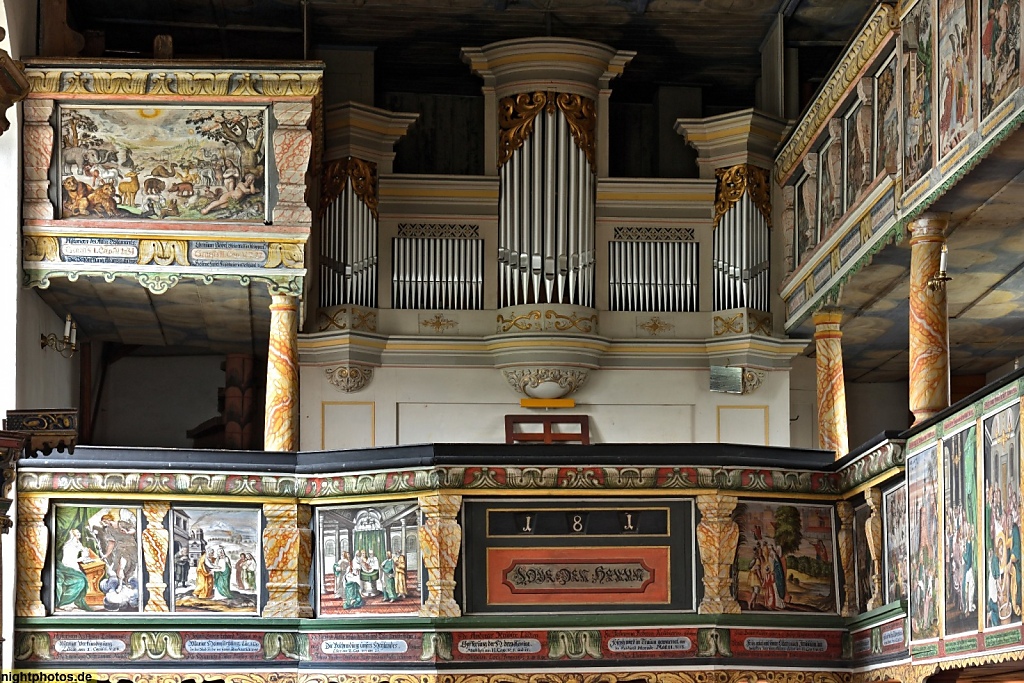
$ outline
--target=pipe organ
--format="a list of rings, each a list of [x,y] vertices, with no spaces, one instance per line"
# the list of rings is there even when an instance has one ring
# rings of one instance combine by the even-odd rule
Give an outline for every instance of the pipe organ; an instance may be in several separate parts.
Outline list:
[[[718,182],[716,197],[713,244],[713,296],[714,310],[745,308],[769,312],[770,200],[767,171],[751,165],[742,164],[737,166],[716,171]]]
[[[320,265],[321,291],[321,306],[326,307],[344,304],[353,304],[372,308],[377,306],[378,234],[377,195],[377,175],[376,164],[352,157],[331,162],[325,170],[320,207],[321,245]]]
[[[594,306],[594,228],[596,176],[594,157],[595,106],[591,99],[569,93],[534,92],[503,98],[499,104],[500,152],[499,238],[498,243],[499,307],[533,303],[560,303]]]
[[[699,310],[698,288],[699,252],[692,228],[623,228],[615,228],[614,238],[609,244],[608,264],[609,278],[609,310],[616,311],[659,312],[693,312]]]
[[[484,243],[479,234],[479,227],[474,225],[404,225],[399,225],[398,234],[392,241],[392,308],[399,309],[477,310],[482,308],[483,298]]]

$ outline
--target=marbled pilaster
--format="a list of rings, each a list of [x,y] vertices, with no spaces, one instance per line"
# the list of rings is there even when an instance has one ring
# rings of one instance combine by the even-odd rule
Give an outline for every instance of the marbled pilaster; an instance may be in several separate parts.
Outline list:
[[[843,315],[840,309],[825,307],[814,314],[813,321],[815,325],[816,375],[818,414],[819,448],[835,452],[836,460],[849,453],[847,411],[840,327]]]
[[[274,294],[270,308],[271,316],[266,390],[264,449],[268,451],[296,451],[298,444],[298,392],[297,317],[298,297]]]
[[[419,497],[419,504],[425,519],[419,530],[419,541],[423,558],[423,565],[427,573],[427,590],[428,594],[418,614],[423,617],[459,617],[462,611],[454,598],[454,574],[460,553],[462,531],[456,519],[460,509],[462,499],[459,495],[428,494]]]
[[[278,173],[278,200],[273,209],[273,222],[284,224],[310,226],[312,218],[311,212],[305,200],[306,184],[306,175],[309,168],[313,137],[309,129],[313,106],[308,102],[275,102],[273,106],[274,116],[278,124],[273,136],[274,158]]]
[[[909,224],[911,253],[909,342],[910,364],[909,372],[910,408],[915,417],[915,424],[919,424],[949,406],[949,352],[947,295],[944,281],[933,286],[930,282],[939,272],[941,248],[945,242],[946,217],[926,214]]]
[[[836,504],[840,523],[838,534],[838,546],[840,562],[842,567],[844,595],[841,611],[841,615],[845,617],[854,616],[859,613],[858,598],[855,569],[854,510],[852,504],[847,501],[841,501]]]
[[[871,561],[871,578],[872,594],[867,605],[867,610],[873,610],[885,604],[883,578],[883,525],[882,518],[883,510],[881,489],[873,487],[866,491],[866,500],[871,510],[871,514],[867,521],[865,530]]]
[[[169,612],[164,593],[167,586],[165,582],[169,537],[169,533],[165,526],[165,519],[170,510],[170,504],[166,502],[148,501],[143,504],[143,511],[148,525],[142,535],[143,554],[148,576],[146,586],[149,596],[144,608],[145,612]]]
[[[701,520],[696,529],[700,558],[703,568],[704,597],[697,612],[705,614],[740,613],[740,607],[733,592],[732,567],[735,561],[740,528],[732,516],[738,502],[738,497],[715,494],[698,496],[696,502],[701,515]]]
[[[29,617],[46,616],[45,608],[41,601],[42,578],[41,574],[46,556],[49,537],[49,531],[44,522],[49,505],[49,498],[20,496],[17,501],[18,509],[16,544],[16,564],[18,573],[17,578],[15,615],[19,617]]]
[[[54,143],[54,129],[50,121],[54,107],[54,100],[40,99],[29,99],[23,105],[24,126],[23,131],[23,218],[28,219],[42,219],[46,220],[54,218],[54,208],[49,196],[50,177],[49,173]]]
[[[265,503],[263,509],[267,522],[263,533],[264,559],[266,564],[268,600],[263,612],[264,617],[310,618],[314,616],[312,607],[309,602],[309,582],[312,552],[312,533],[309,527],[311,509],[308,505],[295,503]]]

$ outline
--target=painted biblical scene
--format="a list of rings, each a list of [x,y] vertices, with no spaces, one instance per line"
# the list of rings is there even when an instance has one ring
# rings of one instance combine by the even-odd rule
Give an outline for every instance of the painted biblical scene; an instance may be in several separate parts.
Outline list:
[[[1021,16],[1020,0],[981,0],[981,118],[985,119],[1016,90],[1020,82],[1020,60],[1021,42],[1020,29]]]
[[[816,178],[809,176],[803,179],[796,189],[796,251],[794,263],[800,264],[805,253],[816,244]]]
[[[265,145],[266,109],[196,109],[180,107],[152,108],[112,106],[108,107],[62,107],[60,111],[61,132],[59,153],[60,189],[60,217],[78,219],[151,219],[157,221],[264,221],[266,216]]]
[[[405,502],[387,505],[327,508],[318,510],[320,594],[320,614],[336,616],[407,615],[417,613],[421,604],[420,578],[419,513],[417,503]]]
[[[945,635],[978,631],[978,575],[976,558],[978,551],[978,502],[977,479],[976,427],[972,426],[942,440],[944,481],[945,594]]]
[[[1020,405],[1016,404],[983,419],[984,477],[984,536],[986,540],[984,559],[985,628],[998,627],[1021,622],[1021,537],[1020,504],[1021,489],[1020,474]]]
[[[871,168],[872,128],[872,115],[871,108],[863,105],[858,105],[845,120],[847,148],[846,173],[846,207],[852,206],[872,179]]]
[[[939,0],[938,66],[939,82],[939,128],[940,156],[945,156],[974,130],[975,107],[973,85],[977,21],[972,0]]]
[[[842,135],[843,125],[840,119],[832,119],[829,127],[832,134],[829,144],[824,148],[819,156],[819,168],[821,225],[820,232],[822,239],[834,229],[836,221],[840,218],[843,212],[843,146]]]
[[[906,485],[902,484],[884,494],[885,546],[886,602],[909,599],[909,593],[907,545],[908,539],[907,497]]]
[[[867,536],[867,522],[871,515],[871,508],[865,504],[855,509],[854,523],[855,531],[855,564],[858,608],[862,612],[867,611],[867,606],[872,596],[872,561]]]
[[[909,557],[913,558],[910,578],[912,594],[910,612],[912,640],[937,638],[939,634],[938,578],[940,573],[939,564],[939,515],[937,446],[932,447],[907,459],[907,474],[909,501]]]
[[[836,613],[837,607],[836,570],[834,559],[834,540],[831,507],[748,502],[737,505],[736,518],[740,531],[737,553],[738,575],[737,595],[743,611],[779,611],[821,613]]]
[[[142,583],[142,567],[139,529],[140,509],[135,507],[94,507],[74,505],[56,505],[54,512],[54,536],[53,610],[54,614],[96,612],[140,612],[140,587]]]
[[[257,614],[263,582],[261,575],[261,511],[257,509],[189,507],[174,507],[171,516],[172,521],[168,584],[173,587],[173,611],[178,612]]]
[[[892,174],[897,173],[899,160],[899,124],[897,83],[897,60],[894,55],[877,74],[875,85],[876,91],[875,100],[877,115],[877,134],[878,138],[876,160],[876,174],[884,172]]]
[[[933,115],[932,111],[933,21],[931,2],[923,0],[918,2],[905,18],[901,30],[901,38],[903,49],[904,168],[904,187],[910,187],[927,173],[933,166]]]

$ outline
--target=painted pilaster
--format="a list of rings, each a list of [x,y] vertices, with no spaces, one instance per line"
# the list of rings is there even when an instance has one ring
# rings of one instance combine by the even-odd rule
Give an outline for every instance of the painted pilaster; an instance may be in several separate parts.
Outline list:
[[[164,580],[166,576],[166,565],[169,541],[169,533],[165,525],[165,519],[170,510],[170,503],[149,501],[143,504],[143,511],[148,525],[142,536],[143,554],[148,576],[146,586],[149,596],[144,608],[144,612],[169,612],[164,593],[167,586]]]
[[[20,496],[17,502],[17,529],[16,542],[17,546],[16,561],[18,576],[16,591],[15,615],[19,617],[29,617],[46,616],[45,608],[41,601],[42,573],[48,546],[49,532],[44,522],[49,505],[49,498]]]
[[[298,444],[298,404],[297,335],[298,297],[276,294],[272,296],[270,335],[269,342],[265,412],[264,449],[268,451],[296,451]]]
[[[23,132],[23,218],[50,220],[54,218],[54,208],[49,196],[50,179],[49,173],[54,142],[54,129],[50,122],[54,107],[54,101],[47,99],[32,99],[25,102],[23,106],[24,123]]]
[[[883,554],[882,491],[876,487],[867,489],[866,500],[871,510],[871,514],[867,521],[865,530],[871,561],[871,578],[872,594],[867,605],[867,610],[872,610],[882,606],[885,602],[883,578]]]
[[[314,614],[309,599],[310,588],[309,581],[312,553],[312,533],[309,527],[311,509],[309,505],[294,503],[268,503],[262,506],[267,523],[263,533],[264,557],[267,573],[268,600],[263,612],[263,617],[312,618]]]
[[[457,495],[430,494],[419,497],[419,505],[426,519],[419,529],[419,541],[423,558],[423,566],[427,573],[427,594],[418,616],[427,617],[459,617],[462,611],[454,598],[454,575],[460,552],[462,531],[456,519],[461,507],[462,497]]]
[[[842,604],[841,615],[845,617],[854,616],[859,613],[855,568],[854,511],[852,504],[847,501],[841,501],[836,504],[840,523],[838,535],[838,547],[843,576],[844,599]]]
[[[735,561],[740,528],[732,516],[738,502],[738,497],[716,494],[698,496],[696,502],[701,515],[701,520],[696,529],[700,558],[703,568],[704,595],[697,612],[705,614],[740,613],[740,607],[733,592],[732,567]]]
[[[915,424],[919,424],[949,406],[949,350],[947,296],[945,283],[933,279],[939,272],[942,247],[945,243],[945,231],[948,221],[946,217],[926,214],[909,224],[911,255],[909,342],[910,364],[909,372],[910,408],[915,417]]]
[[[833,450],[837,460],[849,453],[846,397],[841,340],[842,333],[840,328],[843,314],[840,309],[827,307],[819,310],[813,317],[815,328],[814,336],[816,352],[816,378],[818,411],[819,447],[825,450]]]
[[[311,212],[305,200],[306,186],[306,176],[311,158],[313,137],[309,127],[313,106],[308,102],[276,102],[273,106],[273,113],[278,125],[273,135],[274,158],[278,173],[278,199],[273,210],[273,222],[281,224],[309,226],[312,219]]]

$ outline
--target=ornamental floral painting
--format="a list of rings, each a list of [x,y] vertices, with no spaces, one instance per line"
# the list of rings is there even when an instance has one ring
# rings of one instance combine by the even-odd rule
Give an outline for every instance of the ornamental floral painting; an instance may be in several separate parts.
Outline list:
[[[909,496],[909,555],[912,559],[912,574],[910,578],[912,593],[910,609],[911,640],[921,640],[939,637],[939,608],[938,604],[940,563],[939,554],[940,531],[938,516],[934,511],[939,510],[937,446],[933,446],[910,457],[907,462],[907,476]]]
[[[1022,622],[1021,583],[1021,533],[1020,506],[1021,488],[1020,465],[1020,405],[1016,404],[982,419],[984,474],[983,478],[985,551],[983,564],[984,590],[984,628],[992,628]]]
[[[139,528],[140,510],[135,507],[112,507],[73,505],[56,505],[54,513],[53,593],[53,610],[54,614],[97,612],[140,612],[141,560],[141,552]]]
[[[946,635],[978,631],[978,576],[976,558],[978,547],[978,510],[976,436],[976,427],[972,424],[969,428],[942,439],[945,502],[944,507],[945,593],[945,609],[944,622]]]
[[[173,590],[173,612],[257,614],[261,587],[261,552],[260,509],[175,507],[171,515],[171,541],[168,560],[169,584]]]
[[[735,513],[740,532],[737,554],[738,575],[737,596],[743,611],[776,611],[822,613],[835,613],[837,609],[836,574],[831,507],[819,506],[747,502],[738,505]]]
[[[181,107],[77,106],[60,108],[59,180],[59,216],[70,219],[150,219],[156,221],[223,221],[264,222],[266,214],[266,109],[197,109]]]
[[[341,507],[323,508],[318,511],[319,614],[333,616],[408,615],[417,613],[421,604],[420,577],[421,559],[418,536],[419,504],[406,502],[364,507]]]

